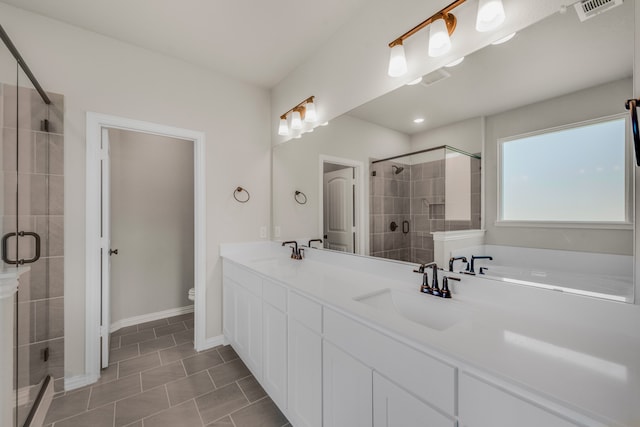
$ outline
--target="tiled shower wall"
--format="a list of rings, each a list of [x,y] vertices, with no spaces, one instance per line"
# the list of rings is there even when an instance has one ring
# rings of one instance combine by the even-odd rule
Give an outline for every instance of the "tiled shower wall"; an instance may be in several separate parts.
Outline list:
[[[445,219],[445,176],[446,160],[442,159],[408,166],[400,163],[384,162],[371,164],[370,189],[370,255],[375,256],[418,263],[425,263],[434,260],[434,246],[432,232],[471,229],[479,229],[481,225],[481,180],[480,159],[470,158],[471,200],[471,221],[450,221]],[[409,234],[403,233],[402,221],[409,221]],[[405,168],[400,174],[395,174],[392,165]],[[394,232],[390,228],[391,221],[399,226]]]
[[[18,422],[21,426],[45,375],[53,375],[56,390],[63,389],[64,363],[64,282],[63,259],[64,250],[63,235],[64,177],[63,148],[63,95],[48,94],[54,104],[46,107],[35,90],[2,83],[2,164],[4,199],[3,233],[15,231],[17,222],[19,231],[34,231],[41,236],[41,257],[37,262],[26,265],[31,269],[20,276],[16,309],[18,314],[17,349]],[[29,259],[35,255],[35,239],[20,236],[18,259]],[[15,260],[15,243],[11,243],[8,256]],[[48,120],[48,132],[45,128],[44,119]],[[45,362],[45,350],[48,350],[48,358]],[[18,139],[18,146],[16,154],[16,135]],[[18,195],[16,201],[16,176]],[[18,108],[16,112],[16,96]]]

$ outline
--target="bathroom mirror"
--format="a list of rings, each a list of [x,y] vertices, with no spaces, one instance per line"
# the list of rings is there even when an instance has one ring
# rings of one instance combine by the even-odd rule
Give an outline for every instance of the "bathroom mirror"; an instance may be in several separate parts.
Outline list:
[[[628,302],[633,301],[633,187],[633,160],[624,101],[633,97],[632,78],[634,26],[634,2],[628,1],[582,23],[571,6],[517,33],[510,41],[486,47],[466,57],[462,63],[431,72],[417,84],[404,86],[355,109],[308,133],[273,148],[273,236],[275,240],[322,238],[327,235],[324,216],[333,215],[333,223],[351,234],[350,252],[412,262],[428,262],[434,259],[445,269],[450,256],[490,256],[494,259],[475,259],[474,271],[479,277],[550,288]],[[348,215],[333,206],[325,191],[325,171],[349,168],[352,209]],[[582,205],[557,192],[566,182],[576,187],[563,187],[571,195],[581,193],[590,204]],[[600,138],[600,151],[584,148],[599,145],[589,139],[610,125],[617,130]],[[521,206],[535,195],[542,200],[518,215],[510,206]],[[294,202],[294,190],[305,191],[309,201],[304,206]],[[617,205],[616,216],[598,216],[602,206]],[[455,261],[455,271],[471,267],[461,261]],[[565,204],[585,214],[571,216]],[[554,142],[554,137],[564,137],[566,144]],[[452,205],[465,208],[455,215]]]

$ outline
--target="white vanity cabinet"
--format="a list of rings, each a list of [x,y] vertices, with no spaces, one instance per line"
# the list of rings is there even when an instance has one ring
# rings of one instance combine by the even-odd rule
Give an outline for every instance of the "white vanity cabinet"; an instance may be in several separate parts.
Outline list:
[[[514,426],[525,427],[579,427],[583,425],[569,421],[535,404],[466,373],[461,373],[459,380],[459,413],[460,427],[510,427]],[[588,422],[587,425],[600,425],[602,424]]]
[[[262,319],[262,302],[261,298],[245,288],[241,284],[236,284],[234,292],[236,314],[234,319],[236,334],[236,350],[246,364],[257,378],[262,378],[262,340],[263,336]]]
[[[263,387],[278,406],[282,409],[286,408],[287,394],[287,321],[286,307],[287,293],[285,288],[271,281],[264,279],[263,284],[263,304],[262,308],[263,320]]]
[[[372,370],[360,362],[325,340],[323,346],[323,427],[370,427],[372,423]]]
[[[294,292],[289,292],[288,369],[288,404],[287,408],[289,421],[296,427],[322,427],[322,339],[321,335],[322,319],[322,309],[321,305]]]

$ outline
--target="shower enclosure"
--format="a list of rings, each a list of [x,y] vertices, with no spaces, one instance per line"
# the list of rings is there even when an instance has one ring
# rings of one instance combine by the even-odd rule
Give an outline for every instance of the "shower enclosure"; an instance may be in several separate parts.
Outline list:
[[[442,146],[371,162],[370,191],[370,255],[415,263],[431,262],[434,258],[433,232],[479,229],[481,222],[481,192],[480,155],[468,153],[450,146]]]
[[[47,405],[55,389],[63,389],[64,350],[63,237],[63,96],[45,93],[5,31],[0,27],[0,97],[0,181],[0,228],[2,259],[0,278],[0,420],[0,425],[16,427],[42,425]]]

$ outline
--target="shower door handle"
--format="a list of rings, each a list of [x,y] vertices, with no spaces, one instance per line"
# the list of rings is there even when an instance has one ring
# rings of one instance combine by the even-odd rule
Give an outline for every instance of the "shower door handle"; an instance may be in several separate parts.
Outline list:
[[[41,239],[39,235],[34,232],[30,232],[20,231],[17,233],[14,232],[5,234],[2,239],[2,259],[5,263],[15,265],[22,265],[32,263],[38,261],[41,255]],[[11,260],[8,257],[8,249],[7,247],[8,239],[14,236],[22,237],[27,236],[32,236],[35,240],[35,253],[34,257],[29,259]]]

